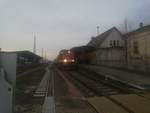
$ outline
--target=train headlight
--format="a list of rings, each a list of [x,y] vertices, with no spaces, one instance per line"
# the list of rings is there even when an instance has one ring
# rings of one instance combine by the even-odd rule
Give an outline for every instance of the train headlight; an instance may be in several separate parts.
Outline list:
[[[70,54],[71,53],[69,49],[68,54]]]
[[[64,59],[63,62],[66,63],[67,63],[67,59]]]
[[[73,59],[70,61],[75,62],[75,60]]]

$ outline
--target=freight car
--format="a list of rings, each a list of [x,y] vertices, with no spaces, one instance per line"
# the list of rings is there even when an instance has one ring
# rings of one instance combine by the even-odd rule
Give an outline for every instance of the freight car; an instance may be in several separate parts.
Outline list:
[[[96,49],[94,47],[88,46],[80,46],[78,47],[74,47],[70,50],[74,53],[74,57],[76,58],[76,64],[90,64],[95,55],[94,52]]]

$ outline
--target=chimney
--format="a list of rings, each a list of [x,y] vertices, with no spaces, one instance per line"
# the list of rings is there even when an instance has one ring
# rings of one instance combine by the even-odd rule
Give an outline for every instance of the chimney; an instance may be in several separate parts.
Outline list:
[[[142,28],[143,26],[143,22],[140,22],[139,27]]]

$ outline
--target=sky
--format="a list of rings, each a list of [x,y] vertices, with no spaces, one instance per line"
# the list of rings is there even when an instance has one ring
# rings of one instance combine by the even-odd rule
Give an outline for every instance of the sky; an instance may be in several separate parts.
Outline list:
[[[41,55],[43,47],[44,52],[48,58],[52,60],[57,56],[58,52],[62,49],[68,49],[77,46],[86,45],[90,41],[91,37],[97,35],[96,31],[96,27],[99,26],[100,33],[104,32],[114,26],[118,27],[118,28],[122,29],[124,25],[124,21],[126,20],[128,21],[130,30],[136,29],[141,21],[146,25],[150,24],[150,0],[0,0],[0,47],[3,50],[11,51],[28,50],[33,51],[33,40],[34,35],[36,36],[37,54]]]

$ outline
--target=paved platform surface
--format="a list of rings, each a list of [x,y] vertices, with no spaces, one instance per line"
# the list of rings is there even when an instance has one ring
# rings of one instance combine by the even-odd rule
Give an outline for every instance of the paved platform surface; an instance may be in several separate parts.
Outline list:
[[[44,104],[42,109],[42,113],[55,113],[55,108],[54,97],[53,96],[49,96],[45,98]]]
[[[113,78],[116,79],[123,81],[124,81],[130,84],[134,84],[138,86],[144,87],[148,89],[150,89],[150,75],[148,76],[140,74],[136,74],[132,72],[123,71],[118,69],[110,68],[101,66],[89,65],[80,65],[80,67],[84,67],[85,68],[90,69],[98,73],[107,77]]]
[[[56,98],[55,99],[56,113],[99,113],[95,110],[96,109],[92,107],[88,102],[88,101],[80,99],[81,98],[74,98],[62,97],[58,97]]]
[[[139,96],[134,94],[132,95],[125,95],[111,96],[113,98],[124,105],[125,106],[135,113],[150,113],[150,100]]]
[[[95,98],[90,98],[88,99],[89,103],[91,103],[96,109],[99,113],[129,113],[122,108],[118,107],[119,106],[115,104],[111,101],[104,97],[93,97]]]
[[[108,98],[104,97],[96,97],[90,98],[88,99],[89,103],[91,103],[96,109],[99,113],[150,113],[150,99],[145,98],[134,94],[129,94],[131,95],[118,95],[110,96],[113,100],[117,101],[117,104],[113,101]],[[147,93],[145,96],[149,98],[150,97],[150,93],[148,97]]]

